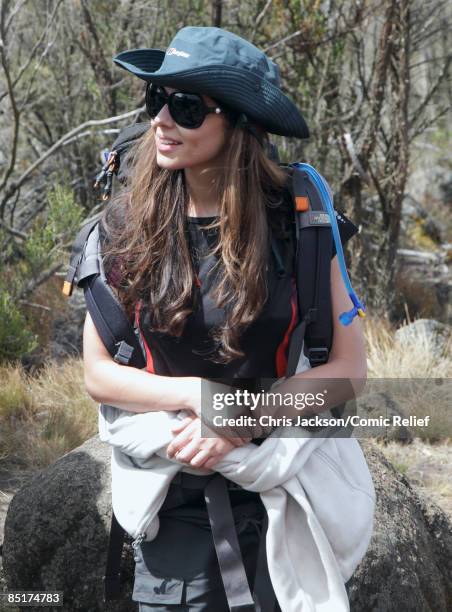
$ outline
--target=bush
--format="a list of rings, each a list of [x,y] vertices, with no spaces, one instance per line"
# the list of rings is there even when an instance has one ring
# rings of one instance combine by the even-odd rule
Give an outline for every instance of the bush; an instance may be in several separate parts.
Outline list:
[[[52,313],[46,304],[45,321],[43,321],[43,308],[39,312],[39,318],[35,319],[35,313],[31,314],[28,301],[41,286],[52,278],[54,269],[68,260],[67,249],[71,244],[83,218],[83,209],[75,200],[72,190],[64,186],[57,185],[47,193],[48,204],[45,212],[37,217],[20,251],[9,253],[9,263],[4,267],[2,284],[0,286],[0,362],[9,362],[18,360],[36,349],[42,339],[40,331],[45,329]]]
[[[15,298],[10,294],[6,288],[0,286],[0,361],[13,361],[30,352],[37,346],[36,336],[29,330],[25,316],[21,311]]]
[[[27,276],[32,277],[61,260],[66,258],[65,246],[68,241],[72,242],[73,237],[82,221],[82,207],[76,203],[73,192],[64,186],[58,185],[48,192],[48,205],[46,214],[41,216],[37,219],[25,245],[25,268]]]

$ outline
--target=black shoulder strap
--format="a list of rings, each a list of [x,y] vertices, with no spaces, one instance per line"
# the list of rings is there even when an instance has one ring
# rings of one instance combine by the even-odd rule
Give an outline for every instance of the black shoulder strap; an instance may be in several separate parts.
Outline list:
[[[312,367],[327,363],[331,347],[333,330],[330,280],[332,245],[332,234],[329,216],[324,210],[317,190],[306,173],[296,168],[289,168],[292,177],[291,186],[295,211],[295,222],[297,239],[296,260],[296,278],[299,314],[298,323],[291,336],[289,347],[288,364],[286,376],[291,376],[295,373],[304,341],[304,351]]]
[[[67,297],[71,296],[79,264],[82,258],[86,242],[90,234],[99,221],[99,216],[97,216],[84,224],[78,233],[74,241],[70,257],[70,261],[64,283],[62,290],[63,294]]]
[[[74,244],[69,267],[63,289],[64,294],[70,296],[74,282],[83,288],[87,307],[97,331],[110,355],[119,363],[139,368],[145,367],[146,363],[138,337],[122,306],[106,280],[101,253],[98,224],[97,220],[89,223],[82,228],[76,238]]]
[[[324,211],[318,190],[306,172],[296,168],[288,168],[291,175],[291,187],[294,205],[297,242],[296,261],[296,280],[299,314],[298,323],[290,338],[286,378],[295,374],[302,348],[312,367],[324,364],[328,361],[333,339],[333,319],[331,293],[331,261],[333,240],[329,215]],[[341,417],[345,409],[345,404],[330,409],[335,418]],[[320,430],[327,426],[318,426],[312,430]]]

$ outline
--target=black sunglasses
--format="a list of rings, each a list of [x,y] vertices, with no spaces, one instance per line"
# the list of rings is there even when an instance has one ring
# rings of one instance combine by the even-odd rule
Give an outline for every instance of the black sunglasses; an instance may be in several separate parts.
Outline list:
[[[162,86],[150,83],[146,86],[145,102],[147,112],[151,118],[155,118],[167,103],[169,112],[174,121],[183,128],[194,129],[201,126],[207,114],[212,113],[219,114],[224,111],[219,107],[208,107],[205,103],[201,95],[194,93],[175,91],[168,95]]]

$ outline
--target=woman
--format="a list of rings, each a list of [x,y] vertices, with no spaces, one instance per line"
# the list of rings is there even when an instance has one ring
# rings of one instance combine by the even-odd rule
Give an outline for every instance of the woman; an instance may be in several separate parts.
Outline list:
[[[292,325],[295,290],[292,280],[294,260],[293,209],[285,172],[268,158],[266,132],[306,139],[310,133],[297,107],[280,91],[278,68],[260,50],[241,38],[221,29],[188,27],[177,33],[166,52],[150,49],[126,51],[114,58],[117,64],[147,82],[146,99],[152,125],[133,152],[126,188],[112,201],[103,220],[104,260],[109,277],[131,319],[136,319],[147,354],[147,372],[115,364],[104,347],[88,314],[84,331],[85,382],[89,394],[98,401],[132,412],[187,410],[189,415],[173,429],[174,438],[167,448],[168,457],[188,467],[173,482],[159,514],[160,527],[156,538],[137,547],[133,600],[139,602],[139,610],[229,610],[217,561],[201,483],[214,472],[216,463],[236,447],[256,440],[257,434],[208,435],[201,427],[201,381],[214,380],[253,390],[261,377],[278,378],[275,357]],[[358,319],[345,329],[337,323],[338,313],[350,306],[334,257],[331,270],[335,338],[328,363],[321,367],[325,378],[365,378],[365,357],[363,335]],[[260,533],[266,513],[259,496],[228,481],[230,498],[248,582],[253,589]],[[280,246],[279,258],[272,255],[272,237]],[[349,223],[343,242],[357,230]],[[282,264],[286,274],[278,274]]]

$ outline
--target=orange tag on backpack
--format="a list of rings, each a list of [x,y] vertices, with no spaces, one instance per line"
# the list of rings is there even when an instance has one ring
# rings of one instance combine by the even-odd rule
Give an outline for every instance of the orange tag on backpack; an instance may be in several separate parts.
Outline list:
[[[297,211],[303,212],[309,210],[309,201],[308,197],[304,196],[296,196],[295,199],[295,207]]]
[[[73,284],[67,281],[64,281],[63,287],[62,289],[62,293],[67,297],[71,296],[72,292]]]

